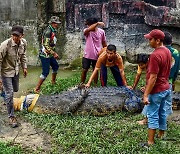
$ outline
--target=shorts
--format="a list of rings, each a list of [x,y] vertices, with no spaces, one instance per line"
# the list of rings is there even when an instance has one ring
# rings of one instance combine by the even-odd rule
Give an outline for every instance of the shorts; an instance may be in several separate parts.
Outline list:
[[[97,60],[90,59],[83,57],[82,60],[82,68],[85,69],[89,69],[92,64],[92,67],[94,70]]]
[[[169,87],[169,89],[158,93],[152,94],[149,95],[149,100],[150,104],[147,107],[147,112],[148,124],[148,128],[153,129],[166,130],[167,128],[166,120],[167,116],[166,111],[166,101],[171,99],[171,90]]]
[[[166,115],[167,117],[171,115],[173,113],[172,106],[172,92],[171,90],[170,97],[169,96],[167,100],[166,98]],[[142,111],[142,114],[147,117],[147,109],[148,105],[145,105]],[[171,87],[172,87],[172,86],[171,85]]]

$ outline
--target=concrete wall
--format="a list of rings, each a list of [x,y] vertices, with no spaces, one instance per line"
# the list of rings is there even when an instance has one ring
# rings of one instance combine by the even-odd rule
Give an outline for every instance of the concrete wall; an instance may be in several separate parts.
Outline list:
[[[29,65],[36,65],[38,58],[37,58],[39,46],[39,43],[43,29],[48,25],[49,20],[52,15],[56,15],[60,17],[62,22],[58,30],[58,38],[57,51],[61,58],[59,61],[60,64],[68,64],[75,59],[81,57],[83,52],[85,42],[82,31],[85,27],[84,22],[88,17],[96,17],[105,23],[105,29],[108,43],[115,44],[121,54],[127,57],[130,62],[134,61],[133,55],[140,52],[152,52],[151,48],[147,47],[147,42],[144,38],[143,35],[153,29],[156,28],[171,32],[173,36],[173,41],[176,47],[180,49],[180,0],[105,0],[0,0],[0,42],[10,37],[10,31],[12,26],[16,24],[23,25],[25,29],[25,37],[28,42],[28,47],[27,52]]]
[[[37,13],[36,0],[0,0],[0,42],[1,42],[10,37],[11,33],[10,33],[12,26],[16,24],[24,26],[25,32],[24,38],[28,40],[28,46],[27,50],[28,50],[27,54],[28,58],[28,64],[33,65],[35,65],[37,61],[38,42],[37,39],[37,23],[36,21],[37,17]]]
[[[74,34],[79,35],[81,39],[78,44],[73,45],[73,42],[69,42],[69,47],[68,51],[75,51],[75,49],[83,50],[84,44],[83,36],[82,32],[85,27],[84,22],[88,17],[94,17],[98,18],[105,23],[105,29],[108,43],[115,44],[120,54],[126,56],[129,62],[134,62],[134,54],[141,52],[151,52],[152,50],[148,45],[147,39],[146,41],[143,35],[147,33],[152,29],[157,28],[162,30],[171,32],[173,36],[174,41],[180,48],[180,40],[179,36],[180,30],[180,15],[176,6],[179,1],[175,0],[113,0],[96,0],[92,1],[88,0],[67,0],[66,3],[66,29],[68,34]]]

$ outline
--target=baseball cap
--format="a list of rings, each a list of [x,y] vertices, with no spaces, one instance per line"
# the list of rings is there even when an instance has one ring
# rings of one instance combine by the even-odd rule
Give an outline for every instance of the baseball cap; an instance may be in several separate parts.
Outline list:
[[[147,39],[151,39],[153,38],[157,39],[164,40],[165,35],[163,31],[162,33],[162,31],[158,29],[155,29],[153,30],[149,33],[143,36]]]
[[[23,27],[18,25],[16,25],[12,27],[12,36],[14,34],[19,36],[22,35],[23,35]]]
[[[49,23],[55,23],[60,24],[61,22],[58,16],[52,16],[49,21]]]

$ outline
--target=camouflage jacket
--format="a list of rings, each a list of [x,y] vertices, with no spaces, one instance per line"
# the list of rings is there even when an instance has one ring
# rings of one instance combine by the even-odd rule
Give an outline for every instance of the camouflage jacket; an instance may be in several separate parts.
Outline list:
[[[41,48],[39,54],[41,56],[47,58],[52,57],[55,51],[55,46],[57,41],[56,34],[57,31],[50,25],[44,30],[42,37]]]

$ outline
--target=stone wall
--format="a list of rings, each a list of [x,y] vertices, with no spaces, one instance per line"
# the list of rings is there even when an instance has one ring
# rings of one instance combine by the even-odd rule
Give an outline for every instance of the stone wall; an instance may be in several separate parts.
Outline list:
[[[108,42],[116,45],[120,54],[126,56],[128,61],[133,63],[135,54],[141,52],[152,52],[151,48],[147,47],[148,42],[144,39],[143,35],[153,29],[156,28],[171,32],[173,36],[173,42],[176,47],[180,49],[180,0],[30,0],[0,0],[0,42],[11,36],[10,35],[10,30],[13,24],[18,24],[23,25],[25,29],[25,37],[28,41],[28,65],[36,65],[39,46],[43,29],[47,26],[49,20],[52,15],[56,15],[61,18],[62,22],[58,30],[59,33],[57,51],[61,58],[59,61],[60,64],[69,64],[75,59],[81,57],[83,52],[85,42],[82,31],[85,27],[84,22],[88,17],[96,17],[105,23],[105,30]]]
[[[97,17],[101,21],[105,22],[105,29],[108,43],[115,44],[120,54],[126,56],[129,62],[134,62],[134,54],[141,52],[150,52],[153,50],[148,46],[148,42],[144,39],[143,35],[147,33],[154,28],[158,28],[167,31],[171,32],[173,36],[173,42],[178,45],[175,47],[180,47],[179,39],[180,27],[180,16],[179,11],[177,6],[178,0],[135,0],[101,0],[89,1],[85,0],[80,1],[76,0],[68,0],[66,3],[66,13],[67,33],[79,32],[79,35],[83,38],[82,30],[85,28],[84,22],[86,18],[91,17]],[[76,44],[82,48],[78,48],[83,50],[84,41],[81,39],[83,44]],[[73,50],[72,48],[69,50]]]
[[[27,50],[28,50],[27,54],[28,58],[28,64],[33,65],[35,65],[37,61],[38,42],[37,39],[37,23],[36,21],[37,17],[37,13],[36,0],[0,0],[0,42],[1,42],[10,37],[11,34],[10,31],[13,25],[18,24],[24,26],[25,32],[24,38],[28,40],[28,46]]]

